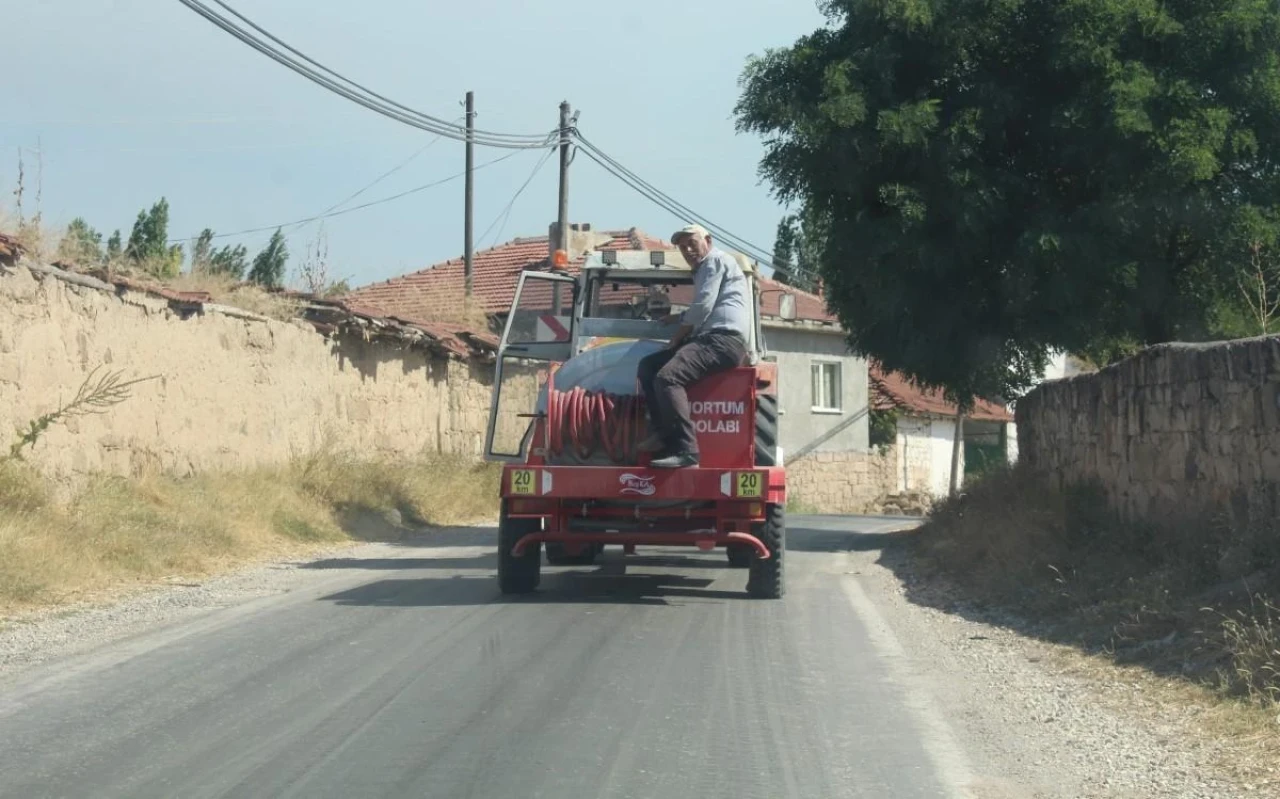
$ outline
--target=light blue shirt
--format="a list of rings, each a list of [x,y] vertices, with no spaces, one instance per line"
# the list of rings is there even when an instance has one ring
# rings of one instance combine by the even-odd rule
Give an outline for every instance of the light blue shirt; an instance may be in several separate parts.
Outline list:
[[[733,332],[741,336],[745,342],[750,340],[751,319],[748,281],[734,257],[713,246],[694,271],[694,294],[690,306],[682,315],[682,322],[692,327],[691,336],[717,331]]]

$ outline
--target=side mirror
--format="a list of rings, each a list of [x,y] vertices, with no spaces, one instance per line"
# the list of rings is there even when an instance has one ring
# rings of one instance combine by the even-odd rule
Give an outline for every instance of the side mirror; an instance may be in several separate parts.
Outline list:
[[[779,316],[786,321],[793,321],[797,318],[796,303],[796,295],[791,292],[784,292],[779,299]]]

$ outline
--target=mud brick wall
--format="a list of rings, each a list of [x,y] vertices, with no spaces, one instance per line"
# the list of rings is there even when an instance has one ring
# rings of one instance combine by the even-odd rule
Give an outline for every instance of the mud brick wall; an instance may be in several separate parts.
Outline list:
[[[814,452],[794,461],[785,461],[789,500],[803,510],[822,513],[843,513],[854,514],[878,512],[880,499],[895,492],[897,461],[894,451],[890,450],[883,455],[876,452]]]
[[[1280,336],[1207,344],[1174,344],[1157,346],[1099,372],[1045,383],[1016,403],[1019,459],[1062,485],[1095,481],[1105,488],[1114,507],[1128,519],[1162,522],[1228,511],[1232,517],[1275,518],[1280,509],[1276,490],[1280,480]]]
[[[113,293],[70,283],[19,267],[0,271],[0,443],[7,452],[13,430],[71,398],[91,370],[122,371],[124,380],[156,375],[160,378],[133,387],[132,397],[100,414],[74,418],[50,428],[26,457],[50,477],[68,481],[97,472],[126,475],[153,469],[179,474],[281,462],[326,447],[369,454],[412,456],[439,452],[481,457],[494,367],[483,362],[444,358],[426,351],[348,337],[328,340],[308,324],[253,320],[210,311],[182,319],[164,299],[140,292]],[[535,378],[525,373],[510,386],[531,408]]]

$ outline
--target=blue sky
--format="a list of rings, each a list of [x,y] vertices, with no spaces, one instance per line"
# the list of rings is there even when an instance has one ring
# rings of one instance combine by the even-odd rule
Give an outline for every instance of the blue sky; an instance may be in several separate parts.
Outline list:
[[[118,227],[126,237],[136,213],[163,195],[171,202],[171,235],[192,238],[205,226],[226,233],[309,217],[338,202],[428,144],[431,135],[379,116],[326,91],[236,41],[174,0],[43,0],[10,4],[5,14],[8,79],[0,88],[0,206],[11,211],[19,148],[26,148],[29,209],[37,147],[43,155],[43,217],[55,226],[81,215],[105,234]],[[793,41],[824,23],[812,0],[651,0],[645,4],[566,0],[557,4],[486,0],[453,3],[370,0],[363,4],[314,0],[237,0],[232,5],[274,34],[338,71],[397,101],[438,117],[461,118],[464,92],[475,91],[479,129],[538,134],[555,127],[561,99],[574,105],[583,134],[638,174],[720,225],[759,245],[771,246],[781,208],[758,178],[761,141],[734,131],[732,114],[746,57]],[[462,255],[463,182],[458,180],[400,200],[324,221],[333,273],[362,285]],[[602,229],[635,225],[659,236],[682,224],[579,155],[570,170],[570,218]],[[529,151],[476,173],[476,248],[490,245],[498,229],[479,239],[528,177],[542,153]],[[442,139],[355,202],[385,197],[462,171],[463,144]],[[517,201],[499,239],[543,234],[556,214],[556,160],[551,158]],[[313,224],[290,233],[291,267],[320,226]],[[256,253],[270,233],[233,238]],[[509,152],[477,148],[477,165]]]

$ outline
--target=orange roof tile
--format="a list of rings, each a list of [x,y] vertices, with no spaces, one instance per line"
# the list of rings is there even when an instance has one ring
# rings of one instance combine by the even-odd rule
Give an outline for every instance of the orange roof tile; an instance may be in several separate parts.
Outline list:
[[[958,406],[944,398],[942,391],[935,389],[925,390],[914,385],[905,376],[895,372],[886,372],[875,362],[869,365],[868,376],[872,393],[871,404],[875,410],[899,409],[920,414],[954,417]],[[1014,422],[1013,414],[1004,406],[984,400],[977,400],[973,409],[965,418],[977,421]]]

